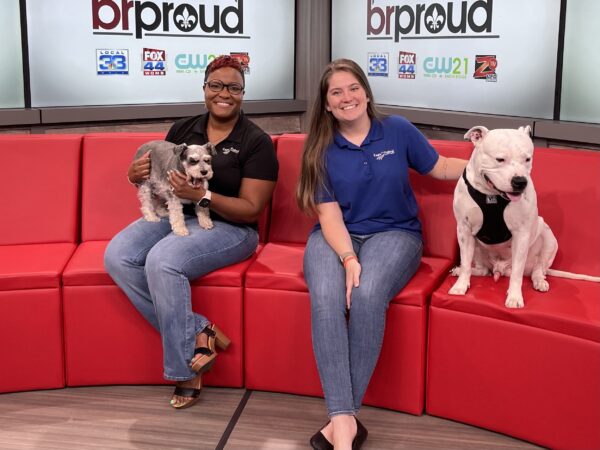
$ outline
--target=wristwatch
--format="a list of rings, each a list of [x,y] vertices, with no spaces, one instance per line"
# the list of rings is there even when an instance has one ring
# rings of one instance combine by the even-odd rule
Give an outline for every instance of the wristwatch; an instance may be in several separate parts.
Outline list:
[[[211,202],[211,191],[207,190],[206,190],[204,195],[197,203],[198,206],[201,207],[205,208],[210,206]]]

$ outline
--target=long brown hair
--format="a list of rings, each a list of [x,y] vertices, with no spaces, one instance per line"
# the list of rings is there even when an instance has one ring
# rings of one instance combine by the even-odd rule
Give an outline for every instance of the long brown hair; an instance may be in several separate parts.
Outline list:
[[[353,75],[358,81],[365,91],[368,99],[367,108],[368,117],[372,120],[379,116],[375,108],[373,95],[365,74],[358,64],[348,59],[336,59],[327,65],[321,77],[319,90],[312,109],[308,132],[303,151],[300,177],[296,192],[296,200],[300,209],[307,214],[316,214],[315,192],[319,189],[324,189],[325,168],[324,159],[326,149],[331,142],[338,124],[331,112],[326,110],[327,102],[327,96],[330,78],[335,72],[344,71]]]

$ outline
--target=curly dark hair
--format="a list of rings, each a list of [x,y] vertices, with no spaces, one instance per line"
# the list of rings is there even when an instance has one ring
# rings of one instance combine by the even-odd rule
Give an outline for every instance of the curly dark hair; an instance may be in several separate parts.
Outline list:
[[[230,67],[236,70],[240,73],[245,85],[245,81],[244,70],[240,60],[229,55],[221,55],[212,60],[206,68],[205,73],[204,82],[206,82],[210,73],[222,68],[226,67]]]

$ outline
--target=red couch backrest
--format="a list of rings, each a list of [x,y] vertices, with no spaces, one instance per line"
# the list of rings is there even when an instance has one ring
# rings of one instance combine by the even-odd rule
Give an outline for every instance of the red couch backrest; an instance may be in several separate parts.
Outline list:
[[[139,201],[136,194],[136,188],[128,183],[126,176],[128,168],[138,147],[142,144],[152,140],[164,139],[164,133],[100,133],[85,135],[83,142],[81,229],[81,241],[108,240],[127,225],[141,216]]]
[[[271,209],[271,216],[269,232],[269,242],[291,243],[305,243],[308,237],[308,233],[316,221],[316,218],[312,218],[302,213],[296,205],[295,192],[300,173],[302,151],[305,138],[305,134],[289,135],[284,134],[279,137],[277,144],[277,153],[279,165],[279,175],[278,182],[273,195]]]
[[[0,224],[0,245],[49,243],[56,242],[76,242],[78,231],[78,200],[80,179],[79,175],[82,135],[1,135],[0,140],[0,166],[2,175],[0,177],[0,209],[2,217]]]
[[[147,141],[164,139],[165,135],[161,133],[101,133],[85,135],[83,142],[82,184],[82,200],[81,213],[82,241],[108,240],[127,225],[141,216],[139,201],[136,194],[136,188],[128,183],[126,178],[127,170],[138,147]],[[268,217],[268,206],[259,220],[259,230],[261,242],[265,242]]]
[[[550,227],[558,241],[558,252],[552,268],[596,276],[600,276],[600,153],[599,151],[538,148],[534,151],[532,177],[538,197],[538,206],[539,214]]]
[[[422,225],[424,244],[423,255],[442,257],[459,261],[459,254],[456,233],[456,222],[453,211],[453,197],[456,181],[448,181],[438,180],[428,176],[420,175],[411,169],[410,174],[410,180],[419,208],[419,218]],[[470,142],[431,140],[429,141],[441,156],[469,159],[474,145]]]
[[[295,201],[295,191],[300,172],[301,158],[305,135],[282,135],[278,142],[278,158],[280,166],[279,181],[273,196],[272,211],[269,236],[269,242],[305,243],[309,232],[316,221],[300,212]],[[456,238],[456,223],[453,216],[452,203],[455,182],[434,180],[430,177],[419,175],[411,171],[410,177],[420,209],[420,218],[423,225],[425,244],[424,254],[455,259],[459,256]],[[443,155],[468,159],[472,150],[472,144],[468,142],[431,141],[435,148]]]

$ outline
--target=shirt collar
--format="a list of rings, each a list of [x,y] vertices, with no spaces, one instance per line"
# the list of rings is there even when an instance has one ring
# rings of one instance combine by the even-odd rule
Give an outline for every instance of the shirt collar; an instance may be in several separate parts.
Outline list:
[[[381,122],[376,118],[371,120],[371,123],[369,131],[362,145],[367,145],[375,141],[383,139],[383,128]],[[348,141],[340,132],[336,130],[334,137],[334,141],[336,145],[340,148],[356,149],[358,147]]]
[[[241,110],[238,119],[232,131],[228,137],[222,142],[230,142],[241,143],[242,135],[243,135],[242,124],[244,120],[244,114]],[[208,138],[206,130],[208,121],[209,113],[204,113],[196,123],[192,129],[192,133],[199,135],[203,137],[204,141],[208,142]]]

